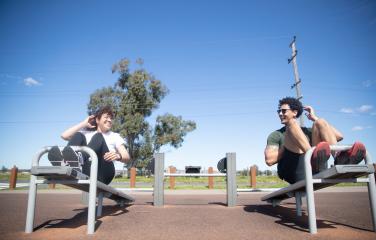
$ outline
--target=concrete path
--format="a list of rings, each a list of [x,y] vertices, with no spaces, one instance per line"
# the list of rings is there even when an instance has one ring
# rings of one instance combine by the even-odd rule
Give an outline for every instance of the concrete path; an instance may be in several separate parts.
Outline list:
[[[104,215],[97,220],[96,233],[92,236],[86,235],[87,208],[80,203],[81,196],[80,192],[73,190],[42,190],[38,193],[35,223],[35,232],[28,234],[24,233],[26,215],[27,197],[26,191],[0,191],[0,239],[133,239],[231,239],[342,239],[376,239],[376,235],[373,231],[368,198],[365,188],[346,188],[339,191],[329,190],[317,192],[315,196],[317,206],[318,224],[318,234],[312,236],[308,231],[308,221],[304,205],[303,217],[296,218],[293,200],[285,201],[281,206],[274,208],[259,200],[266,192],[238,193],[238,206],[231,208],[225,207],[226,197],[224,191],[167,191],[165,198],[166,205],[162,207],[152,207],[152,197],[151,192],[134,192],[130,194],[136,198],[136,203],[125,208],[116,207],[110,200],[105,200]]]

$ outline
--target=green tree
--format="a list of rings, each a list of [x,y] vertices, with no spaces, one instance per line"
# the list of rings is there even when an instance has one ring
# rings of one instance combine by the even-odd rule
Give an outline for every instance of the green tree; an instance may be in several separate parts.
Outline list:
[[[163,145],[170,145],[176,148],[181,146],[187,133],[193,131],[196,127],[195,122],[183,120],[180,116],[175,116],[168,113],[162,116],[158,116],[156,121],[155,126],[151,126],[146,120],[159,105],[162,100],[168,93],[167,87],[163,85],[161,81],[157,79],[143,68],[143,60],[139,58],[136,62],[139,67],[131,72],[129,66],[131,62],[127,59],[123,59],[112,66],[112,73],[118,73],[119,77],[114,86],[96,90],[90,97],[90,101],[88,105],[88,111],[90,115],[95,112],[100,108],[107,105],[111,106],[115,112],[115,118],[113,121],[113,130],[120,133],[126,140],[126,146],[129,152],[131,159],[131,163],[127,165],[128,168],[134,166],[143,167],[150,161],[154,153],[159,151]]]
[[[266,176],[270,176],[274,173],[270,170],[265,170],[264,173]]]
[[[156,125],[154,129],[153,141],[154,151],[158,152],[163,145],[169,144],[174,147],[177,148],[181,146],[187,133],[193,131],[196,127],[195,122],[191,121],[184,121],[181,116],[175,116],[171,114],[167,113],[162,116],[158,116],[156,120]]]
[[[1,173],[2,171],[3,173],[8,171],[9,169],[3,165],[1,169]]]

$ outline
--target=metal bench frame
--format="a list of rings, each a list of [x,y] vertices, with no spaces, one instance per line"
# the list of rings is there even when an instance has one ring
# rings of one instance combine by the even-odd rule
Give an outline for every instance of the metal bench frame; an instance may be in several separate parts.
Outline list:
[[[237,198],[236,172],[236,153],[226,153],[227,167],[226,174],[222,173],[201,174],[199,173],[190,174],[164,173],[164,153],[157,153],[153,156],[155,157],[154,173],[154,177],[153,200],[154,206],[164,206],[164,181],[165,177],[177,177],[181,176],[186,177],[226,177],[227,186],[226,190],[227,200],[227,206],[232,207],[236,206]]]
[[[317,233],[316,214],[314,196],[314,190],[323,188],[343,182],[367,182],[374,231],[376,232],[376,194],[375,175],[374,177],[375,170],[372,164],[371,157],[368,150],[365,159],[365,165],[362,164],[358,165],[338,165],[312,176],[311,162],[310,164],[312,154],[315,147],[312,147],[304,156],[305,180],[300,181],[262,197],[262,200],[269,202],[274,206],[278,205],[283,200],[294,196],[296,200],[296,205],[297,215],[301,217],[302,196],[306,195],[309,226],[309,230],[311,234]],[[337,151],[344,151],[350,149],[352,145],[331,145],[329,149]],[[362,175],[368,175],[368,178],[357,178]],[[346,177],[346,173],[354,175]],[[341,178],[335,178],[337,174],[338,177],[345,176]],[[344,170],[341,174],[341,169]]]
[[[62,184],[88,192],[88,211],[87,230],[87,234],[93,234],[95,230],[95,222],[96,200],[98,195],[98,207],[97,216],[101,216],[102,210],[103,198],[106,197],[118,202],[121,206],[125,203],[134,202],[133,198],[105,184],[98,181],[97,180],[98,159],[95,152],[88,147],[82,146],[72,146],[73,150],[85,152],[89,154],[89,161],[91,161],[90,177],[83,174],[78,174],[78,176],[64,175],[65,172],[75,171],[71,168],[66,166],[58,167],[60,166],[48,167],[52,170],[49,174],[48,168],[39,167],[39,162],[42,156],[49,151],[52,147],[45,147],[38,152],[34,157],[32,163],[32,170],[41,170],[42,173],[35,175],[31,174],[28,198],[28,202],[25,232],[29,233],[33,232],[37,189],[37,184],[55,183]],[[38,176],[42,176],[46,179],[38,179]]]

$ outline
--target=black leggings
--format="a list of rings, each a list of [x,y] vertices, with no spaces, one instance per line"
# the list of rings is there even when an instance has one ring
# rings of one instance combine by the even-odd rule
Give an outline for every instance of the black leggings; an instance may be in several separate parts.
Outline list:
[[[92,137],[91,141],[87,144],[85,136],[80,132],[76,132],[68,142],[68,146],[87,146],[91,148],[96,154],[98,158],[98,180],[106,184],[109,184],[115,176],[115,169],[114,165],[112,161],[106,161],[103,157],[105,153],[109,151],[108,147],[102,134],[101,133],[97,133]],[[83,152],[84,159],[84,163],[82,169],[83,173],[90,176],[91,161],[86,160],[90,157],[87,154]]]

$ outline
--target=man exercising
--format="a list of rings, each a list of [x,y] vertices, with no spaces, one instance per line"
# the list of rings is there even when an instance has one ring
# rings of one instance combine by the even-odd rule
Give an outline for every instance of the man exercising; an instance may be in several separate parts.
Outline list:
[[[327,163],[331,153],[329,145],[335,144],[343,139],[342,134],[324,119],[316,116],[314,110],[311,106],[307,106],[303,107],[301,102],[297,99],[290,97],[280,99],[277,112],[281,122],[285,126],[280,129],[273,132],[267,137],[267,145],[264,152],[265,156],[265,161],[268,167],[278,163],[278,174],[280,178],[292,184],[305,178],[304,169],[304,160],[301,156],[309,150],[313,146],[317,146],[313,152],[311,161],[312,171],[315,174],[327,168]],[[356,141],[350,150],[337,153],[332,153],[335,159],[335,164],[357,164],[364,159],[366,152],[364,145]],[[297,120],[305,110],[307,118],[313,122],[312,128],[300,127]]]

